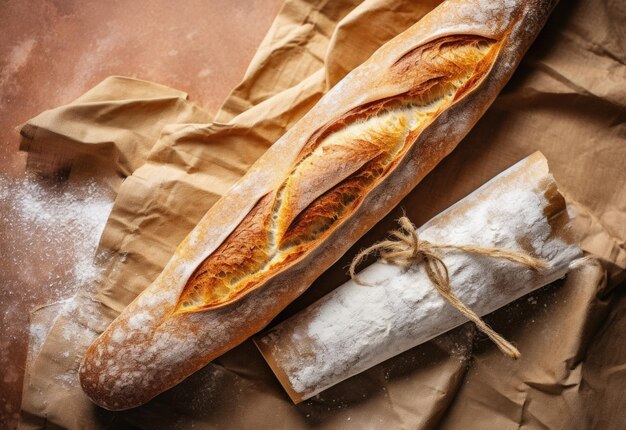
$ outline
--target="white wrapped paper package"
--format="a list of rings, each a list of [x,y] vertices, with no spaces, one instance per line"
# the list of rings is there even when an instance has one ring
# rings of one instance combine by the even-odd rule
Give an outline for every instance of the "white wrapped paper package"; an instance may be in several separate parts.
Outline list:
[[[294,402],[298,403],[356,374],[467,322],[466,318],[441,297],[426,274],[422,264],[414,264],[408,269],[379,260],[362,271],[358,277],[368,285],[360,285],[350,280],[296,315],[256,338],[255,343]],[[535,153],[510,168],[418,229],[419,238],[437,244],[491,247],[526,253],[545,260],[548,264],[546,268],[535,270],[507,260],[455,250],[441,250],[442,257],[449,270],[451,288],[463,303],[482,316],[564,276],[571,262],[582,255],[572,227],[572,218],[548,168],[547,161],[541,153]]]

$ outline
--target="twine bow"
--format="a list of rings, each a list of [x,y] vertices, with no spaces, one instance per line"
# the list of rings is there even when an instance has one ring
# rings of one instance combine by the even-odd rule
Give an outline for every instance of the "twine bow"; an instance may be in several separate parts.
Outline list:
[[[472,322],[495,343],[502,352],[509,357],[516,359],[521,356],[519,350],[496,332],[458,298],[451,288],[447,266],[436,250],[447,249],[458,250],[485,256],[504,259],[526,266],[534,270],[547,267],[546,260],[533,257],[523,252],[510,251],[498,248],[483,247],[468,245],[456,245],[434,244],[424,240],[420,240],[415,227],[406,216],[402,216],[398,221],[400,229],[390,232],[389,239],[381,241],[359,252],[352,261],[349,271],[350,276],[357,284],[365,285],[356,274],[356,267],[368,256],[377,252],[379,256],[388,261],[406,269],[416,262],[423,262],[427,275],[441,296],[450,304]]]

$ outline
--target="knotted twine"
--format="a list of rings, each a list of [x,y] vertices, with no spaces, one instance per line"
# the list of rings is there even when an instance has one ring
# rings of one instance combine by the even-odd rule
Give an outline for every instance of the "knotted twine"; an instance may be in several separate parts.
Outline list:
[[[521,356],[519,350],[496,332],[458,298],[451,288],[448,269],[441,256],[437,251],[443,249],[457,250],[490,257],[505,259],[528,267],[534,270],[545,268],[548,263],[544,260],[533,257],[523,252],[509,251],[504,249],[469,245],[458,245],[436,244],[419,239],[416,228],[406,216],[402,216],[398,221],[400,229],[391,231],[388,239],[379,242],[359,252],[352,261],[349,271],[350,276],[357,284],[366,285],[356,274],[356,268],[367,256],[376,253],[388,262],[398,265],[406,269],[414,263],[423,262],[427,275],[441,296],[451,305],[471,321],[475,323],[479,330],[488,336],[504,354],[511,358],[516,359]]]

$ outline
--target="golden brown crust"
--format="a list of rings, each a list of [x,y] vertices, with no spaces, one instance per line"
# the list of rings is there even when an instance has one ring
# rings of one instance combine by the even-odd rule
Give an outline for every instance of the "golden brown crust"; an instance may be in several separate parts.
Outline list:
[[[470,35],[443,36],[411,51],[392,66],[388,79],[409,79],[413,84],[407,93],[371,103],[353,110],[334,123],[326,125],[323,133],[315,133],[286,178],[273,195],[273,206],[268,204],[269,196],[264,197],[218,249],[202,262],[185,286],[178,303],[176,312],[198,312],[231,303],[261,285],[277,271],[294,262],[329,234],[336,222],[352,212],[375,183],[380,181],[407,151],[421,132],[446,108],[476,87],[487,74],[498,52],[499,44],[488,38]]]
[[[177,310],[182,310],[204,306],[208,303],[218,302],[220,298],[229,293],[228,284],[234,279],[240,279],[259,270],[267,259],[267,250],[270,238],[267,230],[270,224],[272,199],[269,195],[262,198],[227,239],[216,250],[211,257],[206,259],[196,270],[187,283],[178,301]],[[238,284],[243,285],[243,280]]]
[[[477,0],[448,0],[418,23],[379,49],[369,60],[349,74],[259,159],[225,197],[215,204],[183,242],[157,280],[133,302],[87,350],[80,372],[82,388],[97,403],[109,409],[123,409],[139,405],[175,384],[264,327],[277,314],[407,194],[460,141],[503,87],[554,5],[554,0],[527,0],[488,2]]]

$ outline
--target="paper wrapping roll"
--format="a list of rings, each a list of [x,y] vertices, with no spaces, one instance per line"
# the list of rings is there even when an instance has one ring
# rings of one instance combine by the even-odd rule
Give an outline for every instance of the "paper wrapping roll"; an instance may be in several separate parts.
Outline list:
[[[465,323],[465,317],[444,300],[432,285],[420,263],[406,270],[379,260],[361,272],[358,277],[368,284],[364,286],[349,281],[293,317],[255,339],[255,343],[294,402],[303,401],[332,386],[379,363]],[[502,248],[511,251],[522,251],[547,260],[548,266],[537,271],[502,259],[476,255],[456,250],[441,251],[449,271],[452,289],[463,302],[482,316],[564,276],[571,261],[583,255],[577,245],[566,203],[549,171],[545,157],[537,152],[502,173],[465,198],[418,229],[420,238],[439,244],[455,244]]]

